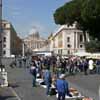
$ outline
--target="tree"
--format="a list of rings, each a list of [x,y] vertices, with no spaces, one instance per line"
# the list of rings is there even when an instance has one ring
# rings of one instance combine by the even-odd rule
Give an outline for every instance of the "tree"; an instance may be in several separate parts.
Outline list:
[[[85,47],[87,52],[92,52],[90,53],[96,52],[100,52],[100,41],[92,39],[93,40],[89,40],[91,41],[85,43]]]
[[[60,8],[56,10],[56,14],[54,14],[55,23],[58,24],[60,23],[61,25],[65,23],[65,18],[66,20],[65,14],[63,10],[64,10],[64,7],[60,7]]]
[[[100,40],[100,24],[99,26],[100,18],[100,0],[71,0],[71,1],[65,4],[61,7],[56,10],[54,14],[54,19],[56,24],[60,24],[60,25],[64,24],[68,24],[70,25],[74,23],[76,20],[77,22],[77,28],[81,29],[81,31],[82,29],[84,33],[86,31],[88,32],[90,36],[94,37]]]
[[[100,34],[99,36],[100,32],[100,24],[99,26],[100,18],[100,0],[86,0],[88,1],[84,1],[82,8],[83,9],[81,15],[82,18],[85,24],[85,26],[82,26],[86,28],[86,29],[92,37],[95,37],[99,39],[100,41]]]

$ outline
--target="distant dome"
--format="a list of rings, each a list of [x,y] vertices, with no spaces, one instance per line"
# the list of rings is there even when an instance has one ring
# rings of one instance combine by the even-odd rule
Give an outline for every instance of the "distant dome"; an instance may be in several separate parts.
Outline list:
[[[30,30],[29,34],[32,35],[36,35],[40,33],[38,32],[36,27],[34,27]]]

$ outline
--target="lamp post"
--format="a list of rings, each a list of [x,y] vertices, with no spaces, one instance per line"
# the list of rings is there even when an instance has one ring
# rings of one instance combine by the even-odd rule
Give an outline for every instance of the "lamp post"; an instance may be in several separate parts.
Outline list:
[[[22,55],[24,59],[25,56],[25,45],[23,40],[22,47]]]
[[[2,54],[2,0],[0,0],[0,65],[2,65],[2,60],[1,62]]]
[[[25,46],[24,39],[22,39],[22,58],[25,58]]]

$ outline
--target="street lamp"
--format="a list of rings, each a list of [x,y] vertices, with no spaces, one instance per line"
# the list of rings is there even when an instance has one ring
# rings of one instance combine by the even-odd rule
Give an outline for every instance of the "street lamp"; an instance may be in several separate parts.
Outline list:
[[[25,45],[23,40],[22,45],[22,55],[24,59],[25,56]]]
[[[2,60],[1,62],[2,54],[2,0],[0,0],[0,65],[2,65]]]

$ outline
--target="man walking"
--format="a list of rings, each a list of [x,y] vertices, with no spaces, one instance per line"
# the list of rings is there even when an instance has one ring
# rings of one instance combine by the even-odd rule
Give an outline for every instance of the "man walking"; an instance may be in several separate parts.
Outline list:
[[[46,87],[46,95],[49,96],[50,94],[51,81],[51,74],[50,70],[47,69],[49,68],[47,68],[44,73],[44,81],[46,85],[47,89]]]
[[[63,74],[61,74],[59,78],[58,80],[57,78],[56,85],[56,86],[58,94],[58,99],[56,100],[65,100],[65,96],[67,95],[71,97],[73,96],[69,93],[68,83],[65,79],[65,75]]]
[[[37,86],[36,85],[36,75],[37,75],[35,62],[34,62],[30,70],[31,75],[32,73],[33,79],[33,87]]]

